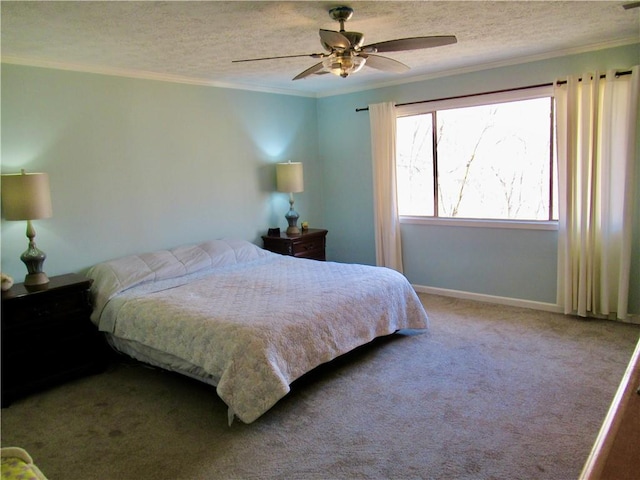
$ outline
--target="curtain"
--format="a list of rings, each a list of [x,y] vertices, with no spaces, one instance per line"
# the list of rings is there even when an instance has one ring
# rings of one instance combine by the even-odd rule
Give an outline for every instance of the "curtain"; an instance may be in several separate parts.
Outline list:
[[[565,83],[555,82],[556,120],[558,157],[559,227],[558,272],[558,301],[566,313],[575,313],[581,316],[608,316],[612,314],[623,320],[627,317],[631,255],[631,244],[636,154],[639,71],[637,66],[632,69],[632,75],[616,76],[615,71],[609,71],[602,79],[600,73],[583,74],[581,79],[571,75]]]
[[[403,271],[400,228],[397,204],[396,183],[396,120],[395,105],[389,102],[369,105],[373,169],[374,217],[376,256],[377,265],[391,268],[402,273]]]

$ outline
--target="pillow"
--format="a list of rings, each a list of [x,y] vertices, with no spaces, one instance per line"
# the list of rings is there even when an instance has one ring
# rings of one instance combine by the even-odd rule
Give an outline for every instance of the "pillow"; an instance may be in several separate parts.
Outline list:
[[[211,241],[198,245],[210,258],[212,267],[220,267],[236,263],[236,255],[231,245],[231,240],[226,240],[224,241],[218,240]],[[241,241],[252,247],[256,246],[248,242]]]
[[[259,258],[271,255],[268,251],[258,247],[255,245],[246,241],[240,240],[228,239],[225,240],[232,250],[235,255],[235,263],[241,263],[253,261]]]
[[[139,255],[139,259],[143,261],[150,271],[154,273],[154,277],[153,280],[161,280],[181,276],[187,273],[187,269],[185,265],[177,260],[175,255],[170,251],[162,250],[152,253],[147,253]]]
[[[214,240],[197,245],[180,246],[170,250],[162,250],[154,252],[124,257],[97,264],[89,269],[87,276],[93,280],[91,291],[94,309],[90,319],[97,325],[104,306],[114,296],[127,289],[145,282],[156,281],[174,278],[189,274],[208,268],[217,268],[252,261],[261,257],[270,255],[270,253],[245,240],[223,239]]]
[[[47,480],[44,475],[33,462],[32,458],[24,449],[17,447],[4,447],[0,450],[1,476],[2,480],[17,479]]]

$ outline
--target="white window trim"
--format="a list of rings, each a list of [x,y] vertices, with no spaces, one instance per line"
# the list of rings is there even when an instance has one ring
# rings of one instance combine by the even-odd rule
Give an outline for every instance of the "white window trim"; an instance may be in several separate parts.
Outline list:
[[[547,97],[553,97],[553,85],[544,85],[537,87],[511,90],[503,92],[470,95],[451,99],[437,100],[405,105],[396,106],[397,117],[425,114],[440,110],[459,108]],[[558,221],[529,220],[473,219],[442,217],[419,216],[399,216],[401,224],[435,225],[465,227],[537,230],[558,230]]]
[[[467,227],[492,228],[505,229],[540,230],[545,230],[549,231],[558,230],[558,221],[514,220],[484,219],[472,219],[444,217],[412,216],[399,216],[400,224],[406,224],[436,226]]]

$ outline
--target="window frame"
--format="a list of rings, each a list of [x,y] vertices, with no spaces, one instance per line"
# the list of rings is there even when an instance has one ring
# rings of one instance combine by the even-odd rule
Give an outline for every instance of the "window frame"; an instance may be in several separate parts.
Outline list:
[[[553,85],[543,85],[541,86],[517,88],[496,92],[464,95],[438,100],[403,104],[396,107],[396,118],[417,115],[431,114],[435,125],[438,111],[487,105],[540,98],[550,98],[551,106],[551,143],[549,159],[551,163],[550,174],[550,205],[553,212],[554,181],[553,168],[555,161],[555,137],[554,133],[555,125],[555,103],[553,95]],[[428,216],[399,215],[400,224],[434,225],[493,228],[540,230],[558,230],[558,220],[551,219],[545,220],[492,219]],[[434,206],[436,214],[438,210],[437,177],[434,171]],[[434,151],[434,170],[437,169],[437,151],[436,139],[432,139],[432,147]],[[436,127],[431,132],[436,135]]]

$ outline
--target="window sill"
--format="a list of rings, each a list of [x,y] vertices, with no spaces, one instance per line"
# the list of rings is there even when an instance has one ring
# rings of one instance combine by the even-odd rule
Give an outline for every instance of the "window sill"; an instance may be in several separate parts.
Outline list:
[[[497,220],[450,218],[420,217],[414,216],[400,216],[400,224],[429,225],[461,227],[472,227],[489,228],[512,229],[537,230],[544,230],[553,231],[558,230],[558,221],[536,221],[514,220]]]

